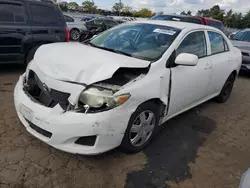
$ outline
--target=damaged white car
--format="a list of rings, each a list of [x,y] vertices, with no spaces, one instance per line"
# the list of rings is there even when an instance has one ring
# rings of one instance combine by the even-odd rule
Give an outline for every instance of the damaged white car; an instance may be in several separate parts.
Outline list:
[[[128,152],[138,152],[150,142],[158,127],[171,118],[214,97],[220,102],[225,102],[230,96],[234,82],[241,66],[242,57],[240,51],[234,47],[222,32],[214,28],[195,24],[166,21],[152,21],[139,21],[123,24],[106,31],[84,44],[76,43],[59,43],[44,45],[38,49],[33,59],[28,66],[25,74],[21,75],[15,88],[14,97],[17,114],[29,133],[46,143],[56,148],[67,152],[90,155],[99,154],[120,146],[124,150]]]

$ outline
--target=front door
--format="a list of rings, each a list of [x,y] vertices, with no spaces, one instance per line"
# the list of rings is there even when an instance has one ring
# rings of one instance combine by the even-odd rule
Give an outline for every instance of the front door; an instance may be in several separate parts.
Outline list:
[[[24,57],[23,48],[22,44],[23,45],[25,37],[30,31],[30,27],[27,23],[27,19],[25,7],[21,1],[12,2],[10,3],[5,1],[0,1],[0,63],[11,63],[22,62]]]
[[[169,112],[167,118],[178,114],[184,111],[198,103],[207,97],[207,88],[210,82],[212,66],[211,65],[207,58],[207,46],[206,39],[204,31],[194,31],[196,32],[189,33],[180,44],[176,51],[176,56],[182,53],[188,53],[193,54],[198,56],[199,60],[197,66],[185,66],[179,65],[175,67],[171,68],[172,74],[172,83],[170,101]]]
[[[212,64],[213,69],[212,70],[211,82],[209,86],[209,91],[211,95],[213,94],[217,94],[221,91],[224,84],[234,68],[235,65],[234,65],[233,61],[237,60],[234,58],[238,56],[233,57],[232,53],[231,53],[227,43],[223,36],[220,34],[216,32],[212,31],[208,31],[209,45],[210,43],[211,52],[209,58],[209,59]]]

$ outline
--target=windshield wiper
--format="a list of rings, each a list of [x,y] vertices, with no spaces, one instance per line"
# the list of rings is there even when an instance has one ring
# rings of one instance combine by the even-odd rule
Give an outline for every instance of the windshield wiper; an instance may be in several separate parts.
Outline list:
[[[90,45],[93,47],[105,50],[119,54],[125,55],[131,57],[132,57],[132,55],[128,53],[124,52],[114,49],[104,47],[98,46],[94,44],[89,41],[89,42],[86,43]]]
[[[131,57],[132,57],[132,55],[128,53],[114,49],[106,48],[102,48],[102,49],[113,52],[119,54],[125,55]]]

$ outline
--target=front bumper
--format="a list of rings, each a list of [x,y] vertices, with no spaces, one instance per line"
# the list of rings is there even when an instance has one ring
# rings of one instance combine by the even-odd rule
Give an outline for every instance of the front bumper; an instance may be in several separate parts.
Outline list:
[[[23,91],[23,76],[21,76],[15,88],[14,97],[15,107],[19,118],[29,133],[46,143],[58,149],[69,153],[90,155],[99,154],[117,147],[120,145],[127,127],[129,119],[133,111],[128,108],[130,106],[125,104],[111,110],[94,114],[88,114],[78,113],[70,111],[64,112],[62,108],[58,105],[53,108],[46,107],[36,102]],[[93,146],[81,145],[74,143],[79,137],[96,136],[95,142]],[[30,125],[31,123],[38,127],[38,128],[47,132],[51,133],[51,137],[45,136],[41,132],[36,130]]]

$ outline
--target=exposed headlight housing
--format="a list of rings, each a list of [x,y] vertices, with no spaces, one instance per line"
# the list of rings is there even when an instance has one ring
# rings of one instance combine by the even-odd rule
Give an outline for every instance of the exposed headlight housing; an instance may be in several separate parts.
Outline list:
[[[78,109],[84,109],[86,114],[89,111],[87,110],[98,111],[102,111],[106,110],[111,109],[120,105],[127,101],[130,97],[130,94],[126,94],[117,96],[114,96],[114,92],[112,90],[99,87],[90,87],[82,92],[79,98],[78,107]]]

